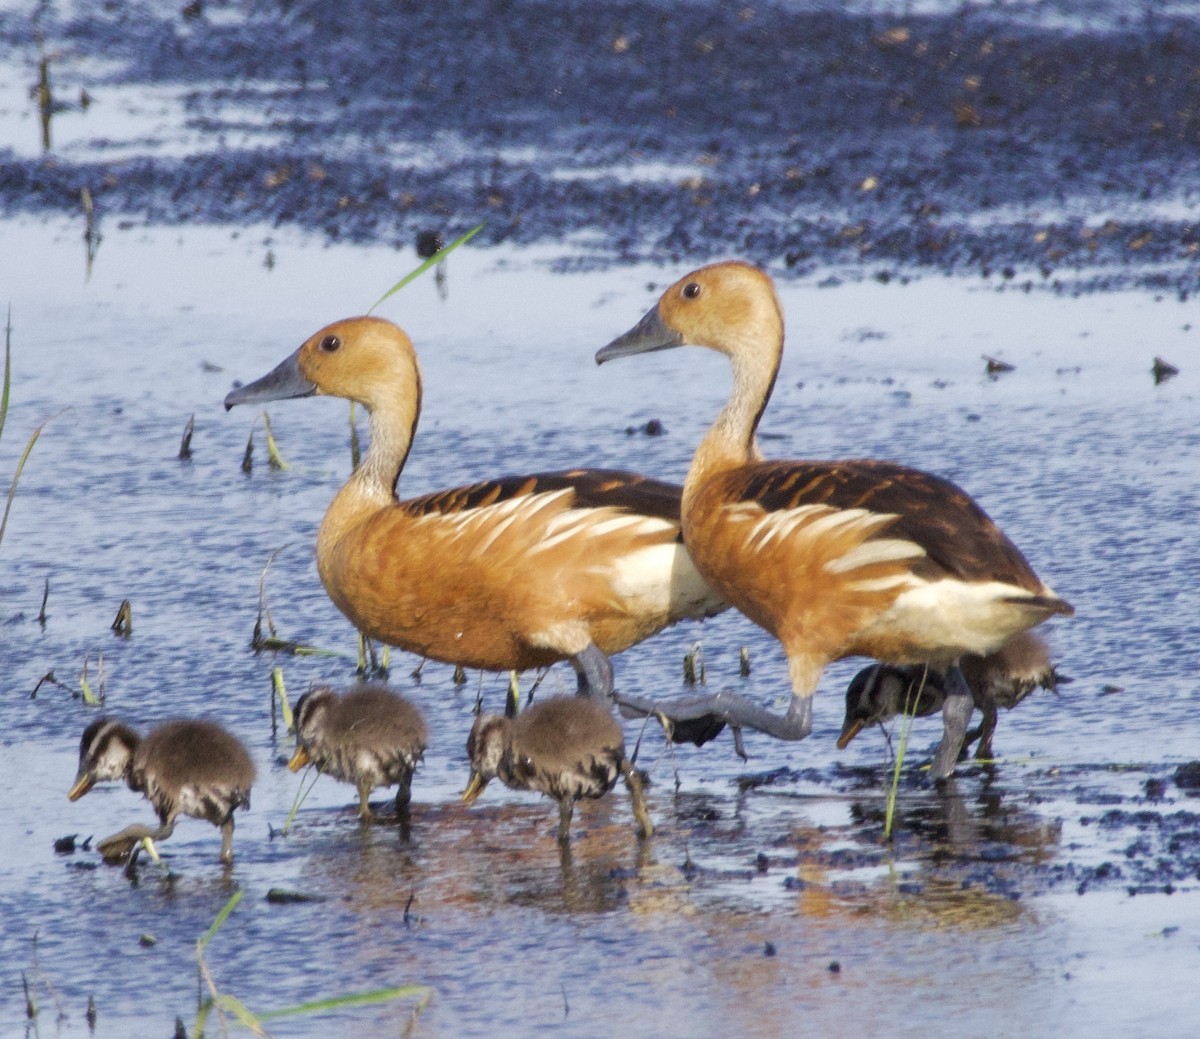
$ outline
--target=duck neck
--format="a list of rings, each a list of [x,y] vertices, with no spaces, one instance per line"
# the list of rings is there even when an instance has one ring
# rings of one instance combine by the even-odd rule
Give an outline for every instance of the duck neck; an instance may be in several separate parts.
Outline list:
[[[397,393],[383,397],[366,406],[369,418],[369,447],[358,467],[335,497],[328,509],[321,526],[318,550],[339,540],[349,530],[368,516],[396,502],[399,477],[409,454],[419,420],[421,397],[421,382],[418,370],[414,378],[415,392]]]
[[[697,449],[686,480],[686,488],[694,489],[707,476],[761,459],[756,432],[775,383],[781,361],[783,336],[780,323],[777,329],[767,340],[772,349],[765,349],[762,340],[741,346],[734,343],[728,353],[731,360],[732,386],[730,398]]]

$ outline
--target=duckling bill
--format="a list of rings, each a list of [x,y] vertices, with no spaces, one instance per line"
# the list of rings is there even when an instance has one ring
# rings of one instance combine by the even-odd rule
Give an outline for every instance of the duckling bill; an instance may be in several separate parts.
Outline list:
[[[364,686],[339,695],[329,688],[320,686],[302,695],[295,708],[296,750],[288,765],[293,772],[310,763],[339,780],[353,784],[358,790],[359,816],[365,821],[372,819],[368,798],[372,789],[397,785],[396,810],[402,814],[409,806],[412,775],[426,748],[427,732],[424,720],[413,703],[381,686]]]
[[[233,862],[234,810],[248,808],[256,770],[247,751],[239,740],[216,722],[184,719],[164,722],[143,736],[117,719],[100,718],[88,726],[81,737],[78,772],[67,797],[74,802],[89,792],[97,781],[124,780],[131,790],[142,793],[158,813],[160,824],[158,828],[135,824],[103,840],[96,846],[106,860],[120,861],[128,857],[141,839],[164,840],[172,834],[177,817],[182,814],[206,820],[221,829],[222,838],[221,862]]]
[[[559,842],[566,844],[575,801],[599,798],[611,791],[619,775],[625,779],[641,839],[653,834],[639,776],[626,755],[621,728],[612,715],[591,700],[574,697],[553,697],[533,705],[513,719],[491,714],[479,714],[468,737],[467,751],[471,764],[471,777],[462,801],[472,804],[494,777],[512,789],[538,791],[558,802],[560,819],[557,835]]]

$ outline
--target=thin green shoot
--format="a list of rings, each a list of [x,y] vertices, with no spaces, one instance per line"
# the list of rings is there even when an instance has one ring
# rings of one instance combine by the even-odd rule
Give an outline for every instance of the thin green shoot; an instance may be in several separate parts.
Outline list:
[[[480,223],[431,256],[415,269],[401,279],[381,296],[367,311],[368,316],[382,303],[415,279],[442,261],[450,253],[471,239],[483,228],[484,224]]]
[[[206,948],[228,917],[240,902],[244,894],[243,890],[239,889],[230,897],[206,932],[197,942],[197,953],[202,956]]]
[[[294,732],[295,728],[293,713],[289,701],[286,690],[282,668],[277,666],[272,669],[272,683],[274,691],[279,698],[283,720],[287,731]]]
[[[79,684],[84,703],[93,706],[99,705],[101,701],[93,689],[88,678],[88,669],[89,659],[85,657],[83,668],[80,675]]]
[[[358,1006],[377,1004],[399,999],[416,998],[418,1002],[413,1011],[413,1019],[427,1006],[433,995],[433,988],[421,985],[406,985],[379,989],[310,1001],[256,1015],[239,998],[219,990],[206,961],[205,956],[208,946],[243,897],[243,891],[239,890],[228,900],[206,932],[196,943],[197,962],[202,980],[211,995],[198,1009],[192,1035],[202,1037],[209,1014],[215,1007],[225,1032],[225,1014],[232,1014],[242,1026],[260,1036],[267,1036],[262,1021]]]
[[[901,732],[894,764],[893,773],[886,804],[884,835],[885,840],[891,839],[900,776],[906,752],[907,744],[915,716],[916,709],[923,691],[928,671],[926,667],[922,669],[919,685],[910,681],[906,694],[901,726]]]
[[[301,806],[311,791],[320,775],[320,770],[310,766],[303,774],[291,807],[280,832],[280,836],[286,836]],[[314,773],[306,788],[304,782],[310,772]]]
[[[418,997],[417,1013],[424,1009],[432,997],[433,991],[430,986],[420,985],[403,985],[307,1002],[290,1007],[263,1012],[258,1018],[263,1021],[309,1013],[315,1013],[347,1007],[376,1004],[401,999]]]
[[[11,316],[11,303],[7,312],[5,342],[5,362],[2,391],[0,391],[0,437],[2,435],[6,420],[9,402],[11,382],[11,333],[12,329]]]
[[[270,468],[279,471],[290,469],[289,465],[280,454],[272,430],[268,413],[265,410],[262,414],[268,451],[268,463]]]

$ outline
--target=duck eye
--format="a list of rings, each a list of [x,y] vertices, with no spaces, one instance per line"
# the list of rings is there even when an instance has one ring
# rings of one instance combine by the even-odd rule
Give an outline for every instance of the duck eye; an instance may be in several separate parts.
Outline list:
[[[335,352],[341,347],[341,341],[339,337],[332,334],[324,336],[318,347],[324,352],[330,353]]]
[[[699,283],[695,282],[690,282],[682,288],[682,293],[685,298],[694,299],[700,295],[701,291],[701,287]]]

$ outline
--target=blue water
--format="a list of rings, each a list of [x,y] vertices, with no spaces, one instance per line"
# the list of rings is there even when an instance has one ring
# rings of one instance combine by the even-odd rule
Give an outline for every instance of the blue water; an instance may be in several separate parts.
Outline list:
[[[324,507],[350,469],[348,406],[332,399],[278,403],[269,413],[288,471],[269,472],[259,416],[219,404],[235,379],[257,378],[325,322],[362,311],[417,261],[408,252],[327,246],[260,228],[153,230],[109,221],[89,280],[77,223],[17,220],[1,226],[0,285],[12,307],[13,401],[0,446],[0,486],[5,486],[31,431],[48,421],[21,480],[0,552],[0,846],[0,1036],[25,1035],[22,972],[38,994],[40,1035],[84,1036],[87,996],[98,1004],[97,1036],[168,1035],[178,1014],[191,1032],[197,993],[195,943],[234,889],[246,894],[208,953],[217,983],[258,1012],[326,996],[418,982],[435,988],[416,1035],[714,1035],[923,1035],[950,1022],[960,1034],[1181,1033],[1195,1016],[1186,1000],[1128,999],[1130,990],[1190,991],[1200,960],[1200,905],[1195,878],[1135,898],[1116,882],[1081,895],[1054,870],[1121,862],[1136,833],[1092,822],[1110,805],[1141,809],[1147,777],[1168,781],[1162,814],[1196,808],[1169,780],[1174,766],[1198,756],[1189,716],[1200,613],[1200,568],[1194,548],[1200,432],[1192,306],[1137,293],[1070,298],[973,281],[781,283],[790,345],[764,428],[766,452],[781,456],[886,456],[948,475],[972,492],[1079,614],[1047,631],[1058,662],[1075,681],[1000,718],[997,778],[967,768],[955,798],[939,799],[911,772],[900,802],[900,836],[890,852],[877,840],[888,748],[877,731],[836,752],[843,687],[856,662],[831,667],[817,696],[814,735],[798,746],[748,736],[749,764],[737,760],[728,739],[667,755],[647,729],[640,763],[653,769],[650,808],[660,832],[640,858],[622,796],[582,808],[571,862],[560,862],[549,803],[491,788],[472,810],[456,803],[467,776],[463,746],[477,694],[498,707],[507,679],[473,674],[458,688],[448,668],[394,655],[391,681],[425,707],[431,747],[415,781],[411,841],[387,825],[359,832],[350,788],[320,780],[287,838],[277,838],[298,784],[282,763],[289,740],[271,732],[270,667],[282,666],[292,699],[316,680],[352,680],[355,633],[326,599],[315,572],[312,541]],[[445,300],[426,277],[380,308],[412,333],[425,371],[425,413],[400,493],[412,494],[504,472],[610,464],[677,479],[728,388],[721,359],[683,350],[595,368],[593,351],[636,321],[676,269],[560,274],[557,253],[465,249],[451,257]],[[106,833],[151,813],[133,793],[113,787],[67,803],[79,734],[96,712],[75,697],[84,663],[95,688],[101,655],[107,710],[142,724],[179,713],[218,716],[251,746],[261,772],[251,811],[239,817],[233,871],[221,871],[213,828],[185,819],[164,847],[176,880],[147,867],[136,887],[89,852],[55,855],[55,837]],[[701,640],[709,679],[770,703],[786,691],[785,667],[773,641],[734,615],[668,632],[616,660],[618,685],[643,692],[682,692],[682,654]],[[413,1001],[270,1021],[271,1035],[397,1034],[407,1025]],[[265,585],[278,632],[339,656],[258,658],[249,649],[262,571],[277,548]],[[909,754],[919,763],[941,734],[932,718],[915,728]],[[785,766],[802,770],[775,784],[740,791],[737,779]],[[108,628],[122,599],[132,602],[134,636],[119,640]],[[1178,363],[1181,376],[1155,387],[1148,371],[1156,353]],[[326,896],[325,902],[270,905],[272,886]],[[1015,373],[988,380],[981,354],[1015,363]],[[189,415],[196,423],[191,461],[175,457]],[[660,439],[625,433],[652,417],[668,428]],[[570,691],[575,677],[559,666],[541,688]],[[743,645],[754,667],[748,680],[736,674]],[[50,670],[65,687],[32,688]],[[253,430],[254,471],[240,469]],[[47,623],[36,619],[48,578]]]

